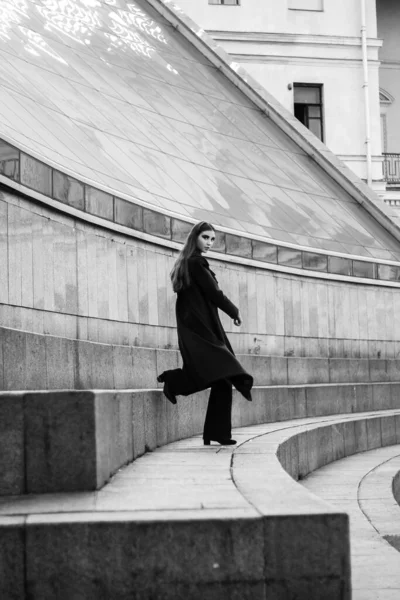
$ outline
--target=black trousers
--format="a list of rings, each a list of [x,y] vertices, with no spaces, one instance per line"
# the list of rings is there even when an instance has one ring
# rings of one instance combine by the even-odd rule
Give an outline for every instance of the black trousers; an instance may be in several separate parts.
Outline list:
[[[232,384],[230,380],[226,379],[222,379],[214,382],[211,387],[203,432],[203,437],[207,439],[231,439],[231,434],[232,389]],[[166,382],[167,380],[171,390],[175,395],[190,395],[200,390],[193,388],[193,383],[186,375],[185,371],[179,368],[167,371],[162,374]]]

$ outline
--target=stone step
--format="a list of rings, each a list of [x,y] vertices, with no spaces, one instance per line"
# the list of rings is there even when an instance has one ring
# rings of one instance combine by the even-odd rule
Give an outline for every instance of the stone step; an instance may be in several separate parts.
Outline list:
[[[350,596],[350,553],[348,514],[311,493],[294,480],[298,476],[303,477],[338,457],[400,442],[400,410],[308,418],[251,426],[234,431],[239,443],[237,447],[203,446],[200,437],[172,443],[145,455],[117,473],[110,483],[98,492],[35,495],[0,499],[0,564],[2,572],[0,596],[12,600],[45,600],[77,598],[190,600],[268,600],[272,598],[291,600],[348,600]]]
[[[0,393],[0,495],[92,490],[100,489],[118,469],[146,452],[174,441],[192,436],[202,431],[208,398],[208,390],[187,398],[179,398],[177,406],[170,404],[159,390],[96,391],[48,391],[31,393],[7,392]],[[232,417],[234,427],[308,417],[400,408],[400,383],[368,383],[364,384],[327,384],[323,385],[255,387],[253,391],[253,402],[248,402],[235,392]]]

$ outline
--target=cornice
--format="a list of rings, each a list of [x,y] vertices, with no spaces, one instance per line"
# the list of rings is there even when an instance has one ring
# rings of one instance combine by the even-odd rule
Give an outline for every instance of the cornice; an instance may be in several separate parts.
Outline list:
[[[297,44],[325,46],[350,46],[361,47],[361,37],[357,37],[324,35],[315,35],[296,33],[297,34],[285,33],[254,32],[234,31],[207,30],[207,33],[217,41],[246,42],[272,44]],[[367,43],[369,47],[380,48],[384,44],[382,40],[375,38],[368,38]]]
[[[346,59],[347,58],[323,57],[324,58],[308,56],[294,56],[279,54],[269,55],[250,52],[246,53],[229,53],[232,59],[240,63],[276,63],[282,65],[282,64],[315,65],[340,66],[358,68],[362,67],[362,58],[356,59],[352,58]],[[368,60],[369,68],[374,68],[378,69],[381,64],[379,60]]]

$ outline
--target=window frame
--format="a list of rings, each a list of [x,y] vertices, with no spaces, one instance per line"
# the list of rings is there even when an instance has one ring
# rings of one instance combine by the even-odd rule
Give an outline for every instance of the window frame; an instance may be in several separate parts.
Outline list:
[[[293,82],[293,111],[295,115],[295,105],[306,106],[307,108],[307,124],[303,123],[304,126],[311,131],[309,124],[310,118],[308,114],[308,107],[313,106],[319,107],[320,111],[320,118],[312,117],[311,116],[311,120],[316,120],[320,121],[321,135],[321,139],[316,135],[317,138],[325,144],[325,137],[324,114],[324,88],[323,84],[310,83],[298,82]],[[295,101],[295,92],[296,88],[313,88],[319,90],[319,103],[301,103]],[[298,119],[301,123],[300,119]]]

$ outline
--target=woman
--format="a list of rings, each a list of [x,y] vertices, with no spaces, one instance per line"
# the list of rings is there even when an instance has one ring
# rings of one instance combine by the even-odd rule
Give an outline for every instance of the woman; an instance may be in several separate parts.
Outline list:
[[[175,405],[177,395],[189,395],[212,386],[210,394],[203,435],[204,444],[208,446],[212,440],[224,445],[231,445],[237,442],[231,438],[232,383],[246,399],[251,400],[251,388],[254,380],[242,367],[236,358],[220,321],[218,313],[218,307],[232,318],[236,326],[240,326],[242,322],[239,310],[223,293],[219,288],[214,273],[210,270],[208,262],[203,255],[209,251],[215,241],[215,231],[211,223],[201,222],[193,227],[175,264],[171,274],[173,289],[177,293],[176,314],[179,346],[183,361],[183,368],[166,371],[157,378],[159,382],[164,382],[164,394]]]

